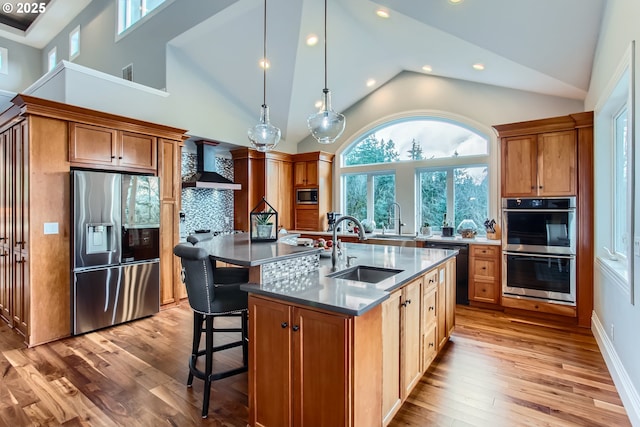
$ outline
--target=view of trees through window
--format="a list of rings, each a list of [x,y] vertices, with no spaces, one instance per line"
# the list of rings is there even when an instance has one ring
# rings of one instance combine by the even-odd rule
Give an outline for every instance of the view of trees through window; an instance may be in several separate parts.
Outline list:
[[[465,219],[471,219],[477,224],[480,235],[484,233],[483,223],[488,217],[489,172],[488,167],[488,142],[487,138],[457,124],[440,119],[411,119],[396,121],[367,134],[350,146],[342,156],[343,172],[343,193],[346,213],[360,219],[373,219],[379,229],[383,224],[389,227],[389,207],[396,199],[396,170],[400,167],[411,167],[411,161],[415,162],[416,180],[418,199],[416,209],[417,227],[427,222],[436,230],[440,230],[446,212],[448,221],[454,227]],[[365,172],[349,173],[348,166],[361,166],[371,164],[389,164],[389,170]],[[468,165],[462,158],[471,156],[475,157]],[[433,167],[428,164],[435,159],[439,159]],[[449,163],[446,159],[456,159]]]

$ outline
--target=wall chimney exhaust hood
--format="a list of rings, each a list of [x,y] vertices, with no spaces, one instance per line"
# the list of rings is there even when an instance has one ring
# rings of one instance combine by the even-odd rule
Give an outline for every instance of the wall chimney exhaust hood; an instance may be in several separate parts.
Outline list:
[[[233,182],[220,174],[216,172],[214,147],[219,144],[217,142],[200,140],[195,142],[197,150],[196,163],[196,173],[191,177],[182,182],[182,188],[207,188],[225,190],[241,190],[241,185]]]

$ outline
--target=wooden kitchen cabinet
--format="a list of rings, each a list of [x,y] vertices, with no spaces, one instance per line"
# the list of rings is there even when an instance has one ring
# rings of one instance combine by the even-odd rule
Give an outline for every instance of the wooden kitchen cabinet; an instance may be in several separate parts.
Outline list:
[[[561,306],[557,304],[505,297],[500,300],[505,310],[527,315],[539,315],[536,313],[573,317],[579,326],[590,328],[593,305],[593,267],[594,247],[593,238],[594,216],[594,158],[593,111],[587,111],[568,115],[492,126],[498,133],[501,146],[501,197],[532,197],[545,196],[557,197],[576,196],[576,300],[576,307]],[[565,323],[567,318],[557,319]]]
[[[294,199],[294,226],[295,230],[323,231],[327,229],[328,225],[326,217],[327,212],[332,211],[332,166],[333,154],[318,151],[318,152],[301,153],[293,156],[294,166],[294,186],[293,191],[297,188],[318,188],[318,204],[296,204]]]
[[[382,408],[383,426],[389,423],[422,375],[422,358],[421,349],[422,345],[421,308],[423,276],[393,292],[388,300],[384,301],[382,305],[383,317],[382,351],[383,355],[383,397]]]
[[[250,365],[249,370],[249,425],[269,427],[306,426],[371,426],[380,424],[381,363],[380,346],[381,308],[377,307],[360,316],[347,316],[289,304],[249,294]]]
[[[499,246],[495,245],[480,245],[470,244],[469,265],[469,298],[470,302],[479,302],[485,304],[491,304],[498,308],[501,300],[501,282],[500,278],[501,264],[501,251]]]
[[[117,169],[156,173],[157,167],[157,138],[153,136],[88,124],[76,123],[69,123],[69,161],[74,165],[86,167]]]
[[[438,352],[442,349],[449,339],[455,324],[456,285],[455,280],[456,261],[455,257],[450,259],[438,268],[437,314],[437,324]]]
[[[293,229],[294,225],[293,214],[293,192],[292,187],[293,165],[291,155],[285,153],[273,152],[266,153],[247,148],[231,150],[234,164],[234,181],[242,186],[241,190],[234,191],[234,228],[238,230],[249,231],[250,227],[249,220],[251,211],[264,197],[279,213],[279,225],[288,230]]]
[[[179,158],[168,160],[161,169],[149,169],[158,163],[156,140],[162,139],[166,153],[184,139],[184,130],[158,125],[20,94],[13,98],[11,107],[3,113],[4,122],[0,124],[0,244],[0,317],[24,336],[26,345],[31,346],[67,337],[71,334],[71,241],[71,192],[70,175],[71,167],[94,168],[105,170],[157,173],[161,180],[162,201],[160,258],[162,267],[174,263],[173,246],[178,243],[178,216],[180,188],[174,182],[180,175]],[[179,282],[179,271],[170,267],[163,270],[161,287],[174,288]],[[122,162],[115,166],[110,164],[114,139],[121,142]],[[165,209],[171,203],[171,209]]]

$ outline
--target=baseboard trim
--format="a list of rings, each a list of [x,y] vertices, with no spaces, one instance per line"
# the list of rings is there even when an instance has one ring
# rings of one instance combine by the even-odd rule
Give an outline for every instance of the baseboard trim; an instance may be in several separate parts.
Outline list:
[[[592,313],[592,331],[610,373],[629,417],[632,426],[640,427],[640,395],[634,386],[615,349],[597,315],[594,310]]]

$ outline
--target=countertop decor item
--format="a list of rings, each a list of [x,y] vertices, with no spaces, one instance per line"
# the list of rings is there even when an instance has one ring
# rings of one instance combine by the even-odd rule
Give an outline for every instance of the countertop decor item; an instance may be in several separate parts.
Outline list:
[[[263,57],[259,64],[263,69],[263,103],[261,107],[261,113],[259,123],[248,129],[248,137],[253,147],[258,151],[264,152],[272,150],[278,143],[281,137],[281,130],[270,123],[269,114],[269,109],[266,103],[266,71],[269,66],[266,54],[267,12],[267,1],[264,0],[264,20]]]
[[[251,242],[271,242],[277,240],[278,218],[278,212],[263,198],[250,213],[250,238]]]
[[[310,131],[314,138],[321,144],[331,144],[342,135],[346,124],[345,116],[333,110],[331,104],[331,94],[327,82],[327,0],[325,0],[324,7],[324,87],[322,97],[322,105],[319,111],[310,115],[307,120],[307,124]]]
[[[465,219],[458,225],[457,232],[464,238],[474,238],[477,233],[477,226],[473,220],[469,219]]]

